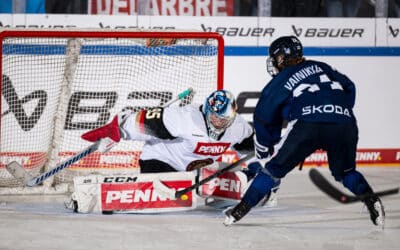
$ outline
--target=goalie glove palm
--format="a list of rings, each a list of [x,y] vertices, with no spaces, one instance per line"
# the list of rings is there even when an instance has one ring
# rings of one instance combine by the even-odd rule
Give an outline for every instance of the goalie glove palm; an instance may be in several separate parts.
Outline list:
[[[85,133],[80,137],[83,139],[91,142],[95,142],[101,139],[105,138],[109,138],[113,140],[115,142],[119,142],[121,138],[121,135],[118,122],[118,116],[115,116],[111,122],[99,128],[90,131]]]

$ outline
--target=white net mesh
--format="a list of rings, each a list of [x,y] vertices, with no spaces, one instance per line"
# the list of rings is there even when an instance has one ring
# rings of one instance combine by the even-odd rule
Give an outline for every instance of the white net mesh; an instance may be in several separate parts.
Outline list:
[[[196,93],[173,105],[184,105],[190,102],[201,103],[210,92],[222,86],[221,79],[222,75],[220,41],[214,34],[187,32],[172,32],[177,37],[171,37],[171,33],[151,32],[152,38],[145,37],[150,32],[115,32],[111,37],[109,32],[84,32],[88,36],[84,38],[81,32],[69,31],[63,33],[62,37],[53,37],[51,32],[45,37],[36,37],[32,34],[27,37],[20,37],[16,34],[2,38],[1,65],[1,110],[0,185],[4,187],[21,186],[4,168],[8,162],[17,161],[35,176],[51,168],[91,144],[79,138],[83,133],[103,125],[110,121],[116,113],[127,109],[138,110],[142,108],[162,105],[191,86]],[[129,141],[120,143],[106,154],[94,153],[83,159],[57,174],[50,184],[70,182],[74,176],[92,173],[131,173],[137,171],[137,162],[142,143]],[[161,38],[169,34],[167,39],[156,39],[155,34]]]

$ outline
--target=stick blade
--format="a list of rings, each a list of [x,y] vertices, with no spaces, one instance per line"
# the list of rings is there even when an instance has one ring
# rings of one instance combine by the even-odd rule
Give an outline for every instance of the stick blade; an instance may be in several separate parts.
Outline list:
[[[383,196],[391,195],[399,193],[399,188],[394,188],[376,192],[373,194],[367,194],[356,196],[351,194],[347,194],[343,192],[328,181],[318,170],[314,169],[310,169],[309,175],[313,183],[322,191],[335,200],[339,202],[344,204],[348,204],[361,201],[368,197],[372,196],[371,195],[380,197]]]
[[[313,168],[309,170],[309,176],[312,181],[319,189],[332,198],[337,201],[342,203],[346,203],[348,202],[347,198],[349,197],[342,195],[342,193],[337,190],[319,171]]]
[[[17,180],[25,185],[32,177],[31,176],[18,162],[14,161],[6,165],[6,168],[9,173]]]

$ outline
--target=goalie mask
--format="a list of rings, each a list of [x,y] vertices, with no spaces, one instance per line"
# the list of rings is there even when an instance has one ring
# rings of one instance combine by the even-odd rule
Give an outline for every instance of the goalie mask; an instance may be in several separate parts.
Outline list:
[[[269,56],[267,60],[267,72],[272,76],[277,75],[281,70],[287,66],[292,66],[298,64],[304,60],[303,55],[303,47],[301,43],[297,37],[293,36],[282,36],[271,43],[269,50]]]
[[[231,92],[224,90],[219,90],[212,93],[207,97],[203,106],[202,107],[202,111],[205,117],[208,129],[209,135],[213,139],[217,140],[220,135],[231,125],[235,118],[236,114],[237,107],[236,103],[235,98]]]

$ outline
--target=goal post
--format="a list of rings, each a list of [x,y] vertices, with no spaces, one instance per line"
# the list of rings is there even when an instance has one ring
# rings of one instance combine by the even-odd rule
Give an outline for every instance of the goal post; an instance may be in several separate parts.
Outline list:
[[[202,103],[207,95],[214,90],[223,88],[224,42],[221,34],[210,32],[143,30],[132,30],[116,31],[95,29],[91,30],[34,30],[0,29],[1,119],[0,124],[0,187],[7,189],[22,186],[5,169],[5,165],[15,160],[34,176],[50,169],[90,144],[79,137],[87,131],[103,125],[110,121],[116,113],[128,109],[136,111],[143,108],[163,105],[190,86],[196,93],[174,104]],[[94,153],[72,165],[58,174],[46,186],[52,186],[71,182],[74,176],[96,173],[107,174],[123,174],[136,173],[138,169],[138,159],[142,146],[142,142],[123,141],[106,154]]]

